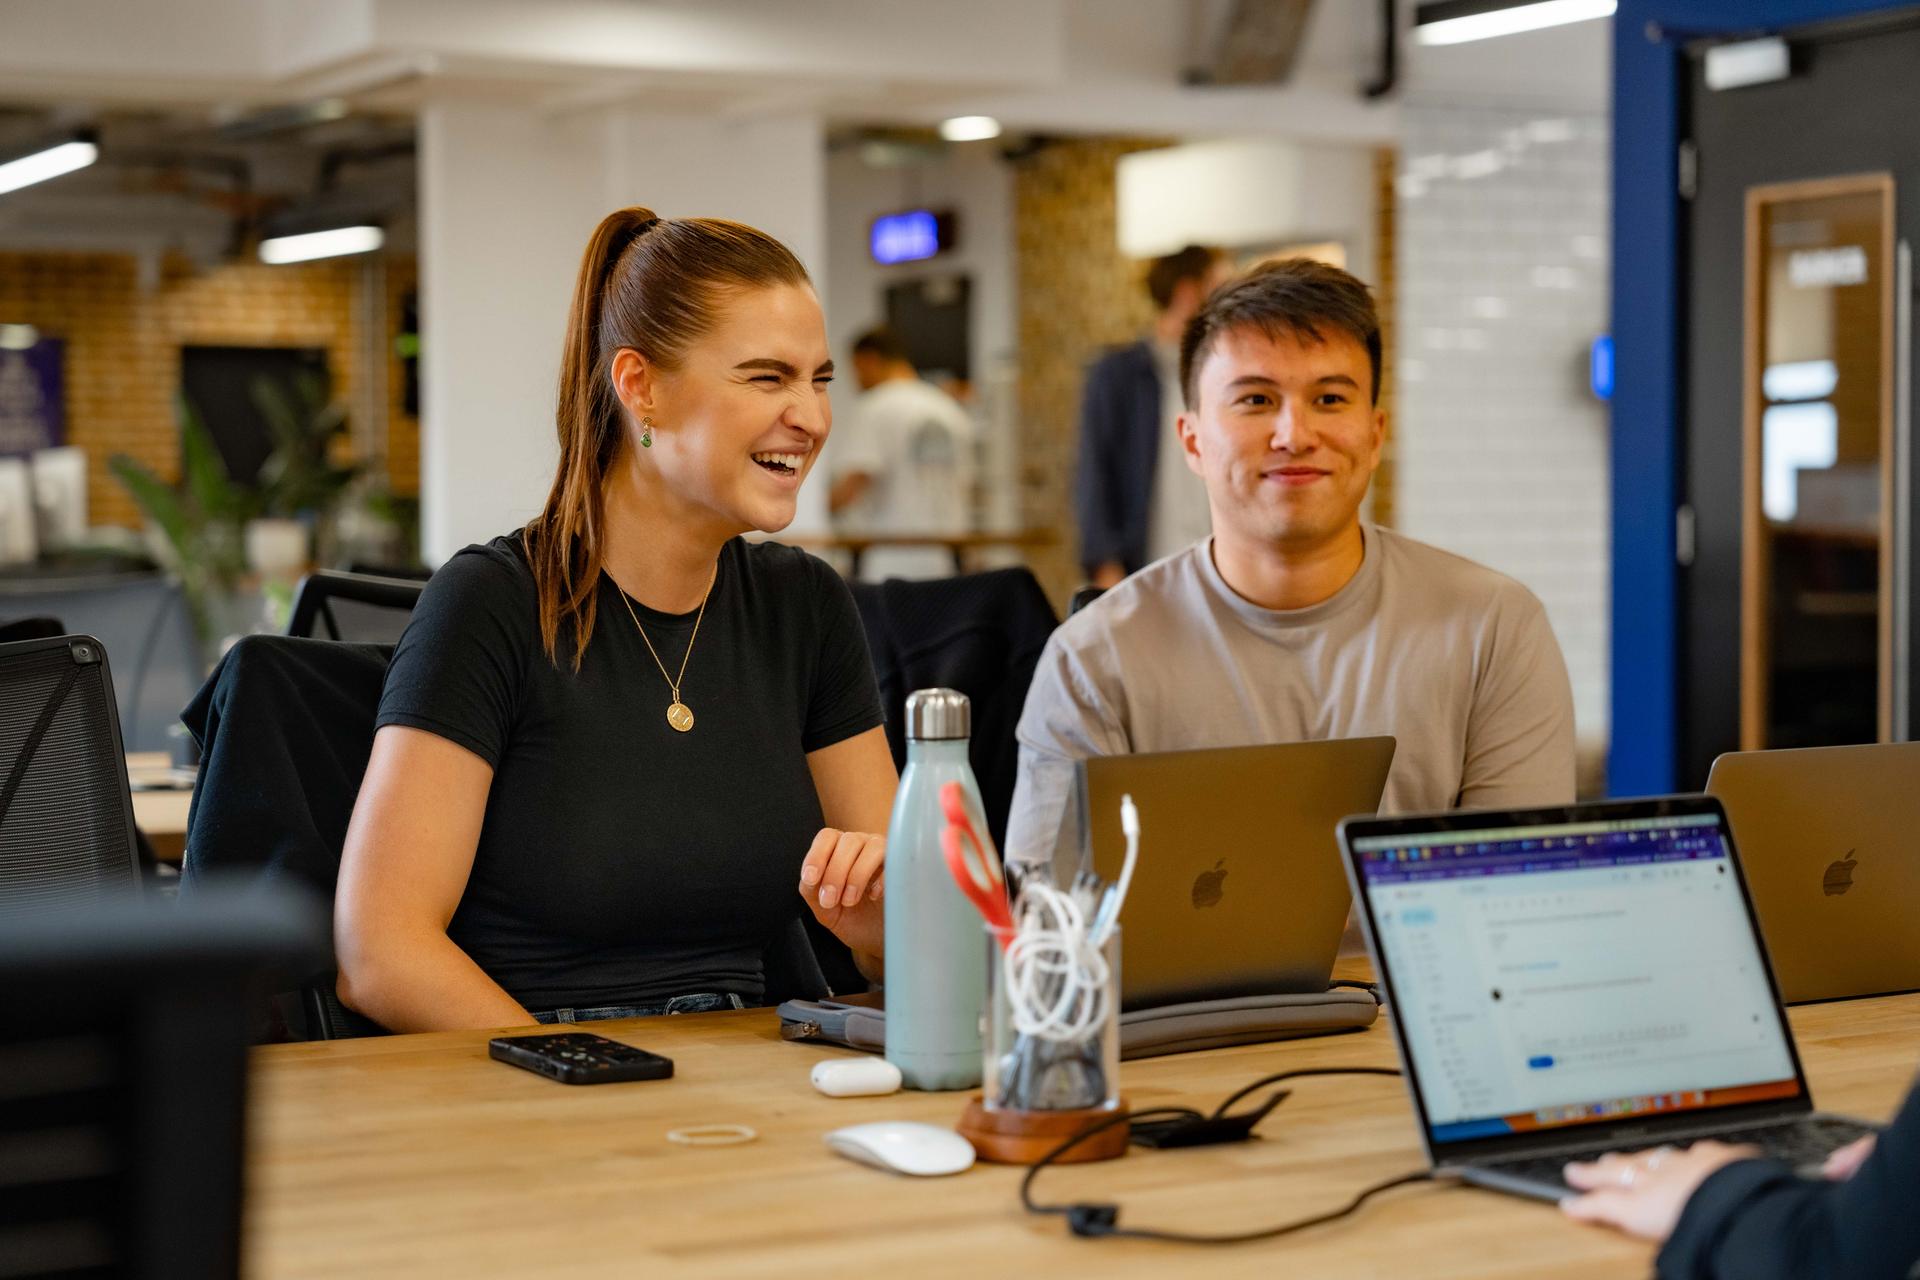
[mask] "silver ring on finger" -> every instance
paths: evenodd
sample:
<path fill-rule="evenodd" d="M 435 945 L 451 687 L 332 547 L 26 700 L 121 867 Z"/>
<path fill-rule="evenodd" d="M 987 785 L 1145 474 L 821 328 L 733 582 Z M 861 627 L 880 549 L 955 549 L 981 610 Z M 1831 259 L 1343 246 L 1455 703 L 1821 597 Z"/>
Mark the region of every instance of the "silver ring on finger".
<path fill-rule="evenodd" d="M 1638 1170 L 1630 1165 L 1621 1170 L 1618 1179 L 1618 1185 L 1623 1189 L 1632 1187 L 1636 1179 Z"/>

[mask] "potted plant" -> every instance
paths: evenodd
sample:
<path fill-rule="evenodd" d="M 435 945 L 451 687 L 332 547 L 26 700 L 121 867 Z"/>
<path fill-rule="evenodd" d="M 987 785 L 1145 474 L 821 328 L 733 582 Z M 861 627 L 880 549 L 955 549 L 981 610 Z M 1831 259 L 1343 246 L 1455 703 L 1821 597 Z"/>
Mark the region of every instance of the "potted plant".
<path fill-rule="evenodd" d="M 165 484 L 146 465 L 124 454 L 114 454 L 108 467 L 143 510 L 149 525 L 148 547 L 156 560 L 179 579 L 205 660 L 209 666 L 232 620 L 233 605 L 246 572 L 242 527 L 255 507 L 251 493 L 233 482 L 211 436 L 184 399 L 178 405 L 182 442 L 182 474 L 178 487 Z"/>

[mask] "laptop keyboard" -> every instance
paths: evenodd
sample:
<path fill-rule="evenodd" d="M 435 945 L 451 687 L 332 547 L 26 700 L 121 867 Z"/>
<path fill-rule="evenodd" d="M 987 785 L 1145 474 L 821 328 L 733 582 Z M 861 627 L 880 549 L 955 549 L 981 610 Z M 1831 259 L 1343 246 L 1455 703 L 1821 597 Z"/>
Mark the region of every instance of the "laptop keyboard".
<path fill-rule="evenodd" d="M 1875 1131 L 1873 1127 L 1839 1119 L 1818 1117 L 1703 1135 L 1728 1144 L 1758 1146 L 1765 1155 L 1796 1168 L 1819 1165 L 1834 1149 Z M 1548 1157 L 1530 1157 L 1507 1161 L 1475 1161 L 1472 1166 L 1547 1185 L 1566 1186 L 1561 1172 L 1567 1162 L 1593 1160 L 1620 1147 L 1612 1146 L 1562 1152 Z"/>

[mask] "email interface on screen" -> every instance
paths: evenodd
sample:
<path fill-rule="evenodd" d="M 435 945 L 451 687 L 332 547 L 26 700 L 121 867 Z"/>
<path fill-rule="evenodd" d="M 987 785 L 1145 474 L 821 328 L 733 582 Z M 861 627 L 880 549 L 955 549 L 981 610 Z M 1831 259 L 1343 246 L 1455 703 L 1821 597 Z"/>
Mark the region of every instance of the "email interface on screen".
<path fill-rule="evenodd" d="M 1686 816 L 1354 839 L 1353 844 L 1434 1143 L 1797 1095 L 1800 1087 L 1717 817 Z"/>

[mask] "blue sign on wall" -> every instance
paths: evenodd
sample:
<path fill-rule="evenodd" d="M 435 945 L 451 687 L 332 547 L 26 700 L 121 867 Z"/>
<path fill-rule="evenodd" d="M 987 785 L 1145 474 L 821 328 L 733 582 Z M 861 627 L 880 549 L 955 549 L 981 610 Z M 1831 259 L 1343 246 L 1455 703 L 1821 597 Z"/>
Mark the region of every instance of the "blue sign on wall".
<path fill-rule="evenodd" d="M 1593 340 L 1590 351 L 1590 386 L 1594 395 L 1602 401 L 1610 401 L 1613 395 L 1614 383 L 1614 350 L 1612 336 L 1602 335 Z"/>
<path fill-rule="evenodd" d="M 26 344 L 0 343 L 0 455 L 29 453 L 63 444 L 64 433 L 63 343 L 59 339 L 38 338 Z"/>
<path fill-rule="evenodd" d="M 880 216 L 873 221 L 870 232 L 870 254 L 874 262 L 885 265 L 924 260 L 934 257 L 945 247 L 941 240 L 939 218 L 933 211 L 921 209 Z"/>

